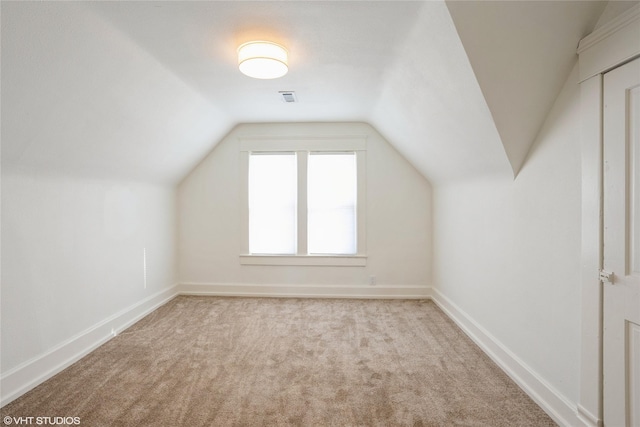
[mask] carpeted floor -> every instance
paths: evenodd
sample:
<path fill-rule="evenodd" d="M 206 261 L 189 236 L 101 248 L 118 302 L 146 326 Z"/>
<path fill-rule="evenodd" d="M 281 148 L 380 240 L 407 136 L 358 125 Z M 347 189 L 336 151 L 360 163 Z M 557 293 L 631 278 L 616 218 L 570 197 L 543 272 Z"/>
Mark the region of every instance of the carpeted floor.
<path fill-rule="evenodd" d="M 182 296 L 176 298 L 78 362 L 25 395 L 1 409 L 1 416 L 22 416 L 79 417 L 80 426 L 260 426 L 283 425 L 312 426 L 555 426 L 554 422 L 429 300 L 337 300 L 194 297 Z"/>

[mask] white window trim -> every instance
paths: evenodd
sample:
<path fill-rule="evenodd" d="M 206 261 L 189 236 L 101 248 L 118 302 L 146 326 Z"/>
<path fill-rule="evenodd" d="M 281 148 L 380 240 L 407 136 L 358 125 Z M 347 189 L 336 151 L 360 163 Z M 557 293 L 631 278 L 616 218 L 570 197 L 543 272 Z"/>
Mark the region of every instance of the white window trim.
<path fill-rule="evenodd" d="M 240 216 L 241 220 L 240 265 L 278 265 L 301 266 L 366 266 L 366 136 L 337 136 L 335 137 L 264 137 L 240 138 Z M 358 184 L 357 205 L 357 253 L 353 255 L 323 255 L 307 254 L 306 173 L 308 152 L 355 152 L 357 159 L 357 180 Z M 266 255 L 249 253 L 248 175 L 249 171 L 249 156 L 251 152 L 295 152 L 302 155 L 298 155 L 298 185 L 300 189 L 298 193 L 298 246 L 296 255 Z"/>
<path fill-rule="evenodd" d="M 367 257 L 364 255 L 277 255 L 256 255 L 250 254 L 248 255 L 240 255 L 240 263 L 243 265 L 275 265 L 298 266 L 366 266 Z"/>

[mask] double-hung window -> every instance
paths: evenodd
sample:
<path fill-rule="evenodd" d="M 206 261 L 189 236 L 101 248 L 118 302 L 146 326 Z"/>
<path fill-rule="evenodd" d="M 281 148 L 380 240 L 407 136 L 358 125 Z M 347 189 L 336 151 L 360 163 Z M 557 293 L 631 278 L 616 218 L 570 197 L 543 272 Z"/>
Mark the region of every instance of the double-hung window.
<path fill-rule="evenodd" d="M 357 161 L 355 152 L 348 153 L 309 153 L 307 167 L 307 250 L 309 254 L 324 254 L 355 255 L 357 251 Z"/>
<path fill-rule="evenodd" d="M 246 140 L 242 142 L 243 184 L 246 188 L 243 204 L 243 253 L 241 257 L 241 264 L 276 265 L 319 265 L 362 266 L 366 264 L 365 231 L 365 141 L 361 138 L 354 139 L 284 140 Z"/>
<path fill-rule="evenodd" d="M 295 254 L 297 246 L 297 166 L 295 153 L 251 153 L 249 159 L 249 174 L 248 193 L 249 215 L 249 252 L 257 254 L 270 254 L 274 255 Z"/>

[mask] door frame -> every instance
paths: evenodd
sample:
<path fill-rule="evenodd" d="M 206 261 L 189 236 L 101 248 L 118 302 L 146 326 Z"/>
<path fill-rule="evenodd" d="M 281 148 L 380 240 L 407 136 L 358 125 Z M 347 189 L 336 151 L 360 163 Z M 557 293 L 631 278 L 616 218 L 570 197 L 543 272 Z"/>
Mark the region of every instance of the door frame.
<path fill-rule="evenodd" d="M 603 74 L 640 56 L 640 3 L 599 28 L 581 40 L 578 48 L 579 62 L 579 77 L 581 100 L 581 152 L 582 182 L 581 305 L 580 395 L 576 414 L 588 426 L 598 427 L 603 425 L 603 294 L 599 274 L 603 262 Z"/>

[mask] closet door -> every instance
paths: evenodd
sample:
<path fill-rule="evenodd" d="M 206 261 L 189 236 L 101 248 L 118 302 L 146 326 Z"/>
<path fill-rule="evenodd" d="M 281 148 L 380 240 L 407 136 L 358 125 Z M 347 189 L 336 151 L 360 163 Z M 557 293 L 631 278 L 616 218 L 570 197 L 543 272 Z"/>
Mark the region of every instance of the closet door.
<path fill-rule="evenodd" d="M 602 278 L 604 283 L 604 334 L 603 347 L 604 401 L 604 419 L 606 427 L 640 427 L 640 59 L 637 59 L 604 75 L 604 254 Z"/>

